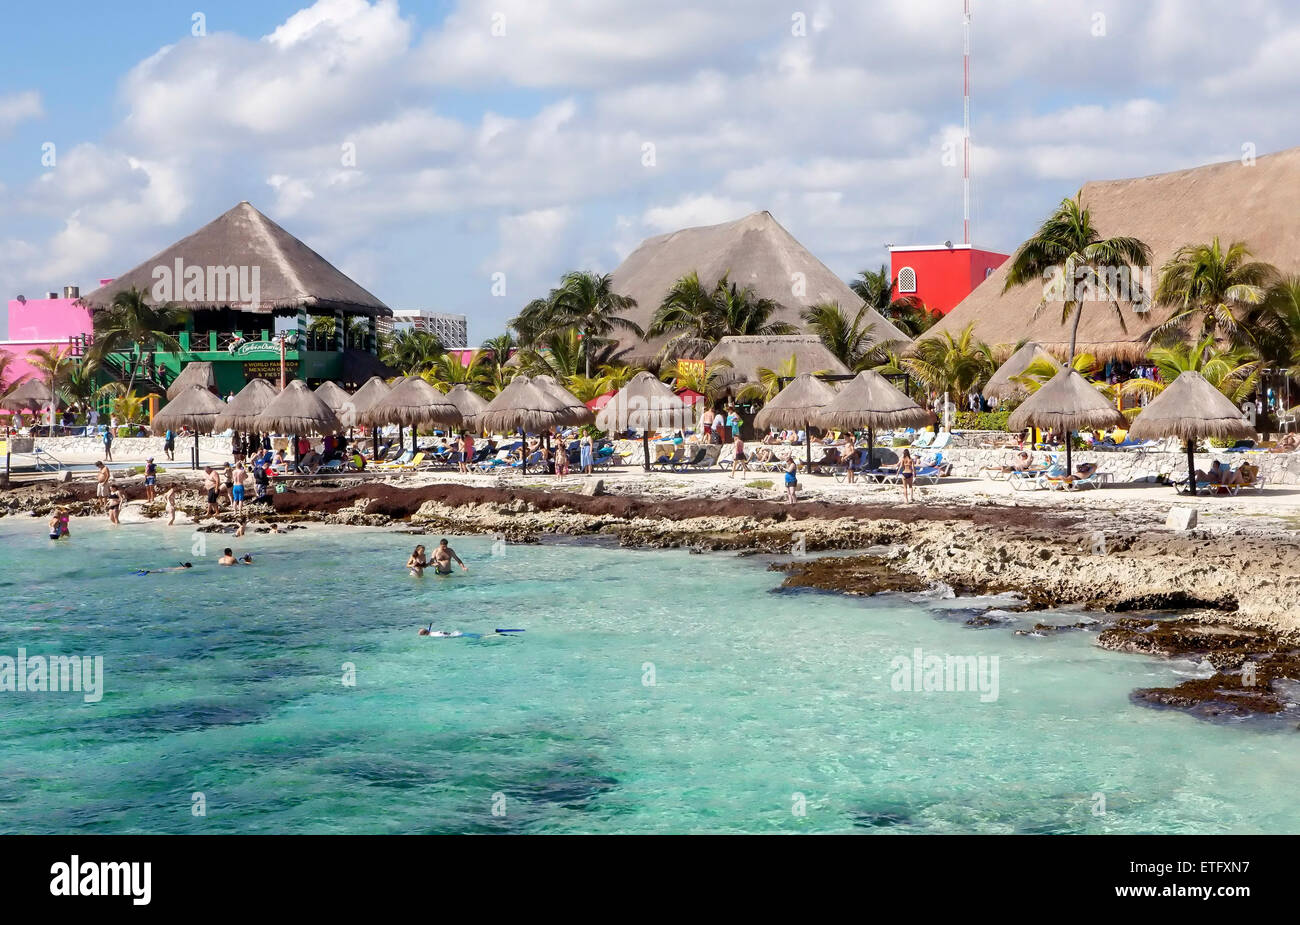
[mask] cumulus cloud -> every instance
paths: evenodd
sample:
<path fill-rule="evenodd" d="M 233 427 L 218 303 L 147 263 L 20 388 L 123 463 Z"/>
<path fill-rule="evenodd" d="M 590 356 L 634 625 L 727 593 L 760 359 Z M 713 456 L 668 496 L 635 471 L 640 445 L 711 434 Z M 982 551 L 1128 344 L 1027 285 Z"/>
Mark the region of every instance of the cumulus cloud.
<path fill-rule="evenodd" d="M 30 90 L 5 95 L 0 93 L 0 138 L 7 134 L 20 123 L 44 115 L 44 110 L 40 93 Z"/>

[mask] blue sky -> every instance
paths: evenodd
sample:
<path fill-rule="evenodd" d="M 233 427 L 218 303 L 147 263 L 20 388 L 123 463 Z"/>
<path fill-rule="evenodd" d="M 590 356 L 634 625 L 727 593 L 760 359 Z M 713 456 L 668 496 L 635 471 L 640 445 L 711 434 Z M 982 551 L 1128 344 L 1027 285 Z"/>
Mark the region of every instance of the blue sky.
<path fill-rule="evenodd" d="M 118 274 L 247 198 L 395 308 L 423 307 L 469 314 L 474 342 L 499 332 L 512 314 L 571 268 L 610 270 L 646 236 L 766 209 L 844 278 L 885 260 L 885 243 L 930 243 L 960 237 L 960 167 L 942 162 L 960 127 L 961 0 L 774 2 L 770 0 L 660 0 L 652 5 L 586 0 L 321 0 L 5 4 L 0 19 L 9 54 L 0 78 L 0 291 L 8 298 Z M 1237 157 L 1248 142 L 1262 153 L 1300 143 L 1288 117 L 1300 66 L 1300 31 L 1283 0 L 1118 2 L 1042 0 L 992 4 L 975 1 L 974 41 L 975 243 L 1010 250 L 1056 202 L 1089 179 L 1139 175 Z M 206 5 L 206 36 L 191 36 L 191 14 Z M 358 146 L 356 167 L 342 166 L 338 152 L 348 141 Z M 491 296 L 492 273 L 507 274 L 506 297 Z M 57 166 L 40 164 L 45 142 L 57 144 Z M 641 160 L 645 144 L 654 145 L 654 164 Z"/>

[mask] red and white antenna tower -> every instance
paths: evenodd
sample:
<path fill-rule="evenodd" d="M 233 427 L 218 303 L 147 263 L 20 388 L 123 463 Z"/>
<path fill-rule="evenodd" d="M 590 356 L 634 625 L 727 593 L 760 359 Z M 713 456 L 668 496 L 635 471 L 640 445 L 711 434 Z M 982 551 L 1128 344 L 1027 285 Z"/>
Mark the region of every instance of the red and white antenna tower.
<path fill-rule="evenodd" d="M 971 0 L 964 0 L 963 31 L 963 150 L 964 161 L 963 168 L 963 244 L 971 244 L 970 225 L 970 50 L 971 14 Z"/>

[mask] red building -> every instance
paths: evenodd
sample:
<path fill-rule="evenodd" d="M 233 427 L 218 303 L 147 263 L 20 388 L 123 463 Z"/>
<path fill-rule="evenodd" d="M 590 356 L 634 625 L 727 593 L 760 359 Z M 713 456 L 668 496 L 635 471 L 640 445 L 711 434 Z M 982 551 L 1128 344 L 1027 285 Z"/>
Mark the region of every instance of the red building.
<path fill-rule="evenodd" d="M 946 243 L 932 246 L 890 246 L 891 273 L 896 282 L 896 296 L 913 295 L 931 309 L 946 314 L 1007 259 L 1008 255 L 975 248 L 971 245 Z"/>

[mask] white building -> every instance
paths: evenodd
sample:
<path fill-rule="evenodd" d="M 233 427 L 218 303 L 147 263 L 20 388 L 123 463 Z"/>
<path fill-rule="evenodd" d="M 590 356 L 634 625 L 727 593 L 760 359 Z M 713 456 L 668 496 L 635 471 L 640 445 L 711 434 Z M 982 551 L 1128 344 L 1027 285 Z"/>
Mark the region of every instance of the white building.
<path fill-rule="evenodd" d="M 435 334 L 446 348 L 468 348 L 468 333 L 467 316 L 461 315 L 438 313 L 422 309 L 393 310 L 393 331 L 422 331 Z"/>

